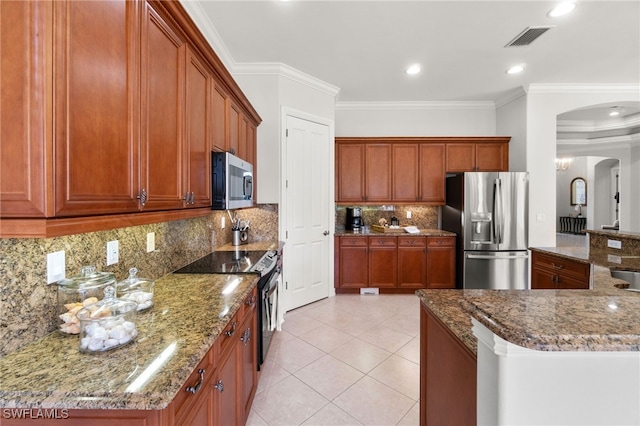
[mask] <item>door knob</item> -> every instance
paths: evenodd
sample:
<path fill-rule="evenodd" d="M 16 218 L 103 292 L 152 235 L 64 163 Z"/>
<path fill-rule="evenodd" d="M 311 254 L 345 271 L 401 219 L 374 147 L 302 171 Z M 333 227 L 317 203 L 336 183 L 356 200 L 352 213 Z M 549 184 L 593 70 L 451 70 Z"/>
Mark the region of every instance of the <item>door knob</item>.
<path fill-rule="evenodd" d="M 324 237 L 325 236 L 329 235 L 329 230 L 328 232 L 327 230 L 323 232 Z"/>

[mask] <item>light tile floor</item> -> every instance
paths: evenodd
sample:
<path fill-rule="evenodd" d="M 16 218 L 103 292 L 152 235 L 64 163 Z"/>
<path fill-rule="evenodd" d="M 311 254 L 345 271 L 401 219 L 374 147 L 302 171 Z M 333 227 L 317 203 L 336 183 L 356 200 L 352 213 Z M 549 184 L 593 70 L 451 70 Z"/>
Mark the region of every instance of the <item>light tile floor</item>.
<path fill-rule="evenodd" d="M 326 426 L 371 425 L 382 426 L 419 424 L 419 326 L 420 306 L 418 296 L 412 295 L 342 295 L 322 300 L 287 313 L 281 332 L 277 332 L 270 347 L 247 424 L 251 426 Z"/>

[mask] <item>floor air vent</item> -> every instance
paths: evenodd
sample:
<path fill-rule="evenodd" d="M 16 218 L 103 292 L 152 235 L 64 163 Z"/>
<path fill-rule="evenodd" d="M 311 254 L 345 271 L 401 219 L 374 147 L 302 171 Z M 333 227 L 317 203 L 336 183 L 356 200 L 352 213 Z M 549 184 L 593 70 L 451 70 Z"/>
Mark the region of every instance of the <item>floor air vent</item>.
<path fill-rule="evenodd" d="M 536 27 L 528 27 L 507 44 L 505 47 L 511 47 L 526 46 L 530 44 L 547 31 L 554 26 L 538 26 Z"/>

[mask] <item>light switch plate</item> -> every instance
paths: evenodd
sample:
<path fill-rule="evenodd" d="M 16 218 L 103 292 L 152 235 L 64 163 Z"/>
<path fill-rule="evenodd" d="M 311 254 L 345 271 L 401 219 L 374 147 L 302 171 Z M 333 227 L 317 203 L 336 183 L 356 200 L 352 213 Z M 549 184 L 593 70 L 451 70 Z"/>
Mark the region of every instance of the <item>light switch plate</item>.
<path fill-rule="evenodd" d="M 147 252 L 151 252 L 155 251 L 155 233 L 153 232 L 149 232 L 151 233 L 147 233 L 146 250 Z"/>
<path fill-rule="evenodd" d="M 411 219 L 412 217 L 412 213 L 409 209 L 406 213 L 406 217 L 407 219 Z"/>
<path fill-rule="evenodd" d="M 113 240 L 115 241 L 109 241 L 107 244 L 107 263 L 106 261 L 107 266 L 113 264 L 118 263 L 119 259 L 119 247 L 118 240 Z"/>
<path fill-rule="evenodd" d="M 47 253 L 47 284 L 50 284 L 56 282 L 65 278 L 65 251 L 58 251 L 58 252 Z"/>
<path fill-rule="evenodd" d="M 225 229 L 226 223 L 226 219 L 223 215 L 221 218 L 221 229 Z"/>

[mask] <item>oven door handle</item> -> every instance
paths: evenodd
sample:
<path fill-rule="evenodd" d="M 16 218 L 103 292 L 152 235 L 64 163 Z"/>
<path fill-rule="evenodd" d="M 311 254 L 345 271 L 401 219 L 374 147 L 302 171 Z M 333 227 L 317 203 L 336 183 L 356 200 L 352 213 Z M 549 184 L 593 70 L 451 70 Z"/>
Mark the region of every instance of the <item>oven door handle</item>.
<path fill-rule="evenodd" d="M 277 289 L 277 285 L 274 285 L 280 277 L 280 273 L 279 269 L 276 269 L 272 274 L 265 288 L 267 290 L 265 296 L 268 297 L 272 295 Z"/>

